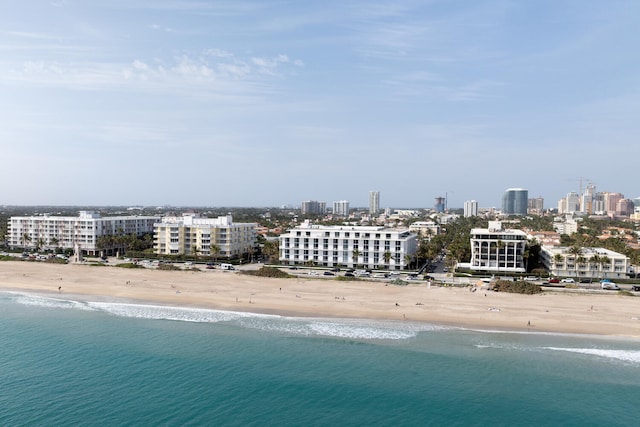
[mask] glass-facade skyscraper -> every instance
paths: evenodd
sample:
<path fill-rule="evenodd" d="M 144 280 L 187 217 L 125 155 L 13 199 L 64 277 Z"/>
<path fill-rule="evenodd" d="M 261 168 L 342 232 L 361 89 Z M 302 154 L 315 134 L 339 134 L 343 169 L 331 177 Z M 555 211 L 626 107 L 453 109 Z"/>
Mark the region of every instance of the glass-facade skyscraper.
<path fill-rule="evenodd" d="M 510 188 L 505 191 L 502 200 L 502 211 L 504 215 L 526 215 L 528 206 L 528 190 L 521 188 Z"/>

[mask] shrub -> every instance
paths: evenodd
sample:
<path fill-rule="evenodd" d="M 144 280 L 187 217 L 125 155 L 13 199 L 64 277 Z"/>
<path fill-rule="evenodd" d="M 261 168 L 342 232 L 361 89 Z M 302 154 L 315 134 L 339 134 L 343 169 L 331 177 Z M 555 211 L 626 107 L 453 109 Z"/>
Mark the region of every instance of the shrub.
<path fill-rule="evenodd" d="M 357 277 L 353 276 L 335 276 L 335 280 L 340 281 L 354 281 L 359 280 Z"/>
<path fill-rule="evenodd" d="M 245 274 L 259 277 L 282 278 L 288 278 L 293 276 L 277 268 L 264 266 L 257 270 L 245 270 L 241 271 L 241 274 Z"/>
<path fill-rule="evenodd" d="M 119 263 L 121 264 L 117 264 L 114 266 L 121 268 L 144 268 L 144 267 L 135 263 Z"/>
<path fill-rule="evenodd" d="M 408 282 L 402 280 L 398 278 L 399 279 L 392 280 L 394 281 L 389 282 L 389 284 L 399 286 L 408 286 Z"/>
<path fill-rule="evenodd" d="M 618 295 L 627 296 L 635 296 L 632 292 L 625 290 L 620 290 L 619 292 L 618 290 Z"/>
<path fill-rule="evenodd" d="M 176 266 L 172 264 L 159 264 L 157 267 L 158 270 L 171 271 L 181 270 L 181 268 Z"/>
<path fill-rule="evenodd" d="M 525 294 L 535 294 L 543 292 L 540 286 L 529 282 L 523 281 L 512 281 L 498 280 L 492 285 L 492 290 L 498 292 L 514 293 Z"/>

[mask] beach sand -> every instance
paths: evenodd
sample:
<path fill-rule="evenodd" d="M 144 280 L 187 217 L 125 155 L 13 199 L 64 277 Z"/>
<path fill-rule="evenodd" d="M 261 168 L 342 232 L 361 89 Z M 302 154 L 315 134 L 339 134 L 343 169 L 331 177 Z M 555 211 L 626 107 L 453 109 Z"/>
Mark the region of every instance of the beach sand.
<path fill-rule="evenodd" d="M 323 278 L 302 277 L 285 279 L 264 278 L 217 270 L 189 271 L 162 271 L 150 269 L 131 269 L 71 264 L 66 265 L 13 261 L 0 262 L 0 290 L 62 295 L 66 298 L 89 301 L 117 301 L 207 308 L 293 316 L 381 319 L 432 323 L 482 329 L 523 330 L 640 337 L 640 298 L 610 293 L 583 293 L 551 292 L 535 295 L 507 294 L 481 290 L 470 292 L 469 288 L 428 287 L 422 282 L 405 286 L 388 285 L 382 282 L 366 281 L 339 281 Z"/>

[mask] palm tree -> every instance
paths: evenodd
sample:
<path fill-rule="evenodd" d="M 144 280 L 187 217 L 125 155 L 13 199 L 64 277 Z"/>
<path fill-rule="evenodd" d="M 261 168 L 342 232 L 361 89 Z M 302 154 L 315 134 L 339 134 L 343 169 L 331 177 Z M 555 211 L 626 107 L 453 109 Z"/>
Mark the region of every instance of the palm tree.
<path fill-rule="evenodd" d="M 26 248 L 27 244 L 31 242 L 32 239 L 31 238 L 29 234 L 25 232 L 21 237 L 22 246 L 25 248 Z"/>
<path fill-rule="evenodd" d="M 354 249 L 352 253 L 353 259 L 353 263 L 354 267 L 357 266 L 358 262 L 358 259 L 361 253 L 360 252 L 358 249 Z"/>
<path fill-rule="evenodd" d="M 407 269 L 410 266 L 413 260 L 413 256 L 409 254 L 406 254 L 404 258 Z"/>
<path fill-rule="evenodd" d="M 49 240 L 49 244 L 53 246 L 55 248 L 57 248 L 59 243 L 59 239 L 55 237 L 51 237 Z"/>
<path fill-rule="evenodd" d="M 504 267 L 507 267 L 507 259 L 506 252 L 505 247 L 506 249 L 506 245 L 502 240 L 498 240 L 495 246 L 496 247 L 496 251 L 498 266 L 498 270 L 499 272 L 502 264 Z M 504 256 L 504 264 L 503 265 L 501 260 L 502 256 Z"/>
<path fill-rule="evenodd" d="M 592 265 L 596 266 L 596 268 L 598 271 L 599 273 L 600 269 L 601 258 L 599 255 L 595 254 L 588 259 L 588 260 L 590 267 L 589 266 L 590 271 L 592 269 Z"/>
<path fill-rule="evenodd" d="M 606 279 L 607 275 L 607 272 L 610 271 L 610 267 L 609 264 L 611 263 L 611 259 L 606 255 L 602 255 L 604 256 L 600 257 L 600 264 L 603 268 L 605 266 L 607 267 L 607 271 L 604 272 L 604 276 Z"/>
<path fill-rule="evenodd" d="M 575 267 L 576 271 L 576 275 L 578 275 L 577 271 L 578 267 L 579 266 L 584 267 L 587 261 L 587 258 L 582 255 L 579 255 L 576 259 Z"/>
<path fill-rule="evenodd" d="M 577 266 L 578 262 L 577 261 L 579 257 L 583 254 L 583 251 L 581 247 L 576 245 L 572 245 L 568 250 L 568 253 L 572 256 L 574 264 L 574 269 L 576 277 L 577 275 Z"/>
<path fill-rule="evenodd" d="M 383 258 L 385 262 L 387 265 L 387 269 L 390 269 L 390 261 L 392 257 L 392 255 L 390 251 L 385 251 L 383 255 Z"/>
<path fill-rule="evenodd" d="M 252 264 L 253 263 L 254 257 L 254 253 L 255 255 L 256 250 L 254 246 L 250 246 L 248 249 L 248 254 L 250 258 L 249 260 Z"/>
<path fill-rule="evenodd" d="M 210 253 L 214 260 L 215 263 L 217 260 L 217 256 L 219 255 L 220 251 L 220 247 L 216 245 L 210 245 Z M 272 253 L 268 253 L 270 254 L 267 256 L 271 257 Z M 266 244 L 265 247 L 266 249 Z M 277 245 L 276 248 L 277 250 Z"/>
<path fill-rule="evenodd" d="M 559 253 L 557 253 L 558 254 L 555 254 L 553 259 L 554 265 L 555 268 L 558 273 L 560 269 L 559 267 L 562 263 L 563 264 L 565 259 L 563 255 Z"/>

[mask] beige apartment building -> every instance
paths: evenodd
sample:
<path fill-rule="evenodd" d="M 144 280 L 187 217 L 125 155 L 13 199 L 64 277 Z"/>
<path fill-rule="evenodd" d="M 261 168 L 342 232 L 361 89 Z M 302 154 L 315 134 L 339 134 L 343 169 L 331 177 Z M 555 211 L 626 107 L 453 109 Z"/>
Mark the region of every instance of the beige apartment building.
<path fill-rule="evenodd" d="M 604 248 L 590 247 L 581 248 L 580 253 L 573 253 L 572 248 L 558 246 L 554 247 L 548 246 L 541 246 L 540 259 L 551 276 L 560 277 L 573 277 L 579 279 L 585 278 L 587 279 L 626 278 L 630 267 L 629 258 L 625 255 Z"/>
<path fill-rule="evenodd" d="M 234 223 L 231 215 L 214 218 L 206 218 L 193 214 L 186 214 L 180 217 L 172 216 L 164 217 L 161 222 L 154 224 L 154 250 L 157 255 L 183 255 L 216 256 L 228 258 L 238 257 L 253 251 L 256 243 L 256 235 L 257 223 Z"/>

